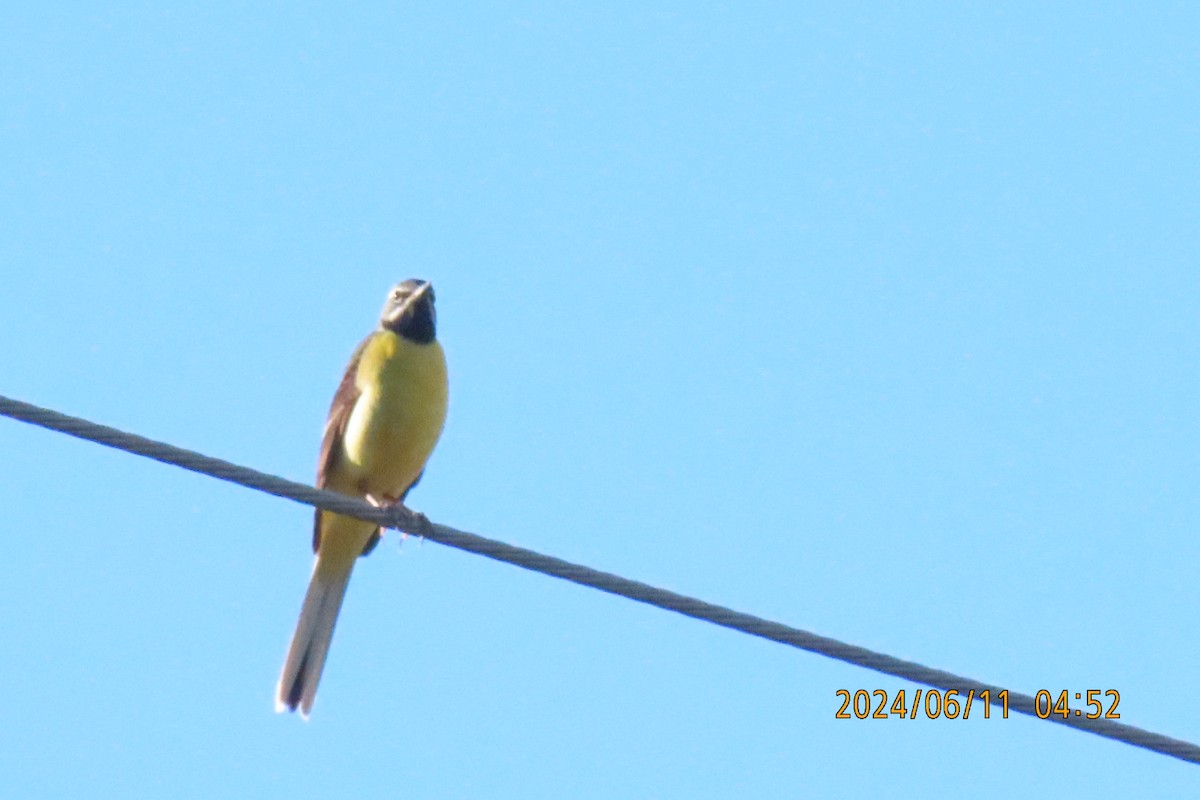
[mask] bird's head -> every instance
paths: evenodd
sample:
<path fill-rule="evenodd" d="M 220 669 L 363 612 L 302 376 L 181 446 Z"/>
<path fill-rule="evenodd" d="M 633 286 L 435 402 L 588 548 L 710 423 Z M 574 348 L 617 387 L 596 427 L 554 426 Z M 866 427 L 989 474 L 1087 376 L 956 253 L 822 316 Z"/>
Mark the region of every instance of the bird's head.
<path fill-rule="evenodd" d="M 380 326 L 414 342 L 427 343 L 434 341 L 436 328 L 435 300 L 433 288 L 430 282 L 418 279 L 410 279 L 396 285 L 390 290 L 381 314 Z"/>

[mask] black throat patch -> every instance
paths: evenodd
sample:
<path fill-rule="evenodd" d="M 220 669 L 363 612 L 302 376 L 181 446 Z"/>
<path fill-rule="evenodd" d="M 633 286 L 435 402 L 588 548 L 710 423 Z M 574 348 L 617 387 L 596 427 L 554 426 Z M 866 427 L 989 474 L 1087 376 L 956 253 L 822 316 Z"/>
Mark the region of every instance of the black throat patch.
<path fill-rule="evenodd" d="M 396 319 L 383 322 L 383 327 L 410 341 L 420 344 L 428 344 L 434 341 L 436 334 L 435 314 L 432 297 L 426 295 L 410 306 Z"/>

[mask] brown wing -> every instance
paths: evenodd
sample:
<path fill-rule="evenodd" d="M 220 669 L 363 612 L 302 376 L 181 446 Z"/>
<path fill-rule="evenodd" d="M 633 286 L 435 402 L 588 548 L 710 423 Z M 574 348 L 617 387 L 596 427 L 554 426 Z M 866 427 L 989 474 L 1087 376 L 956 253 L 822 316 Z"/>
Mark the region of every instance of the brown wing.
<path fill-rule="evenodd" d="M 341 452 L 341 444 L 351 413 L 360 394 L 356 384 L 356 375 L 361 356 L 370 337 L 359 344 L 351 357 L 331 404 L 320 449 L 315 484 L 319 488 L 326 488 L 330 473 L 336 468 Z M 321 512 L 318 508 L 315 513 L 312 545 L 314 552 L 318 551 L 320 540 L 320 520 Z M 373 547 L 378 534 L 378 530 L 367 547 Z"/>

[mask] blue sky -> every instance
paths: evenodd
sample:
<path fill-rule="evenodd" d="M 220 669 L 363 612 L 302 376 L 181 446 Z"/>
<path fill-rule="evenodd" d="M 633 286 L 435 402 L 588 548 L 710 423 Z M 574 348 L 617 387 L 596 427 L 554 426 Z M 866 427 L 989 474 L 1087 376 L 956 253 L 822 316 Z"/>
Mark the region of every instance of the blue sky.
<path fill-rule="evenodd" d="M 452 8 L 222 2 L 185 6 L 130 3 L 71 12 L 18 2 L 0 27 L 0 256 L 5 278 L 0 392 L 299 480 L 311 480 L 324 414 L 345 362 L 395 281 L 416 275 L 434 281 L 452 381 L 448 428 L 411 503 L 436 520 L 1023 692 L 1118 689 L 1122 721 L 1197 742 L 1198 462 L 1200 243 L 1200 12 L 1185 4 L 827 4 L 475 4 Z M 1196 796 L 1195 767 L 1031 719 L 836 721 L 837 689 L 914 689 L 913 685 L 427 543 L 387 541 L 356 569 L 312 721 L 272 714 L 272 691 L 310 570 L 310 514 L 304 507 L 2 419 L 6 556 L 0 563 L 0 780 L 11 797 L 763 797 L 1094 796 Z"/>

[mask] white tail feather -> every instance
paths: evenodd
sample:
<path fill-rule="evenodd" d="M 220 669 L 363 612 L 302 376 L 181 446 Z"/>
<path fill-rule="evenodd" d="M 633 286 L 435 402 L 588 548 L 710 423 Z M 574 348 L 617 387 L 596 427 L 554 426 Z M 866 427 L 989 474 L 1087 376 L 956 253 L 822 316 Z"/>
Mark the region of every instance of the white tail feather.
<path fill-rule="evenodd" d="M 344 571 L 321 571 L 318 557 L 303 604 L 299 619 L 277 687 L 276 698 L 276 712 L 299 709 L 305 719 L 309 716 L 353 566 L 352 561 Z"/>

